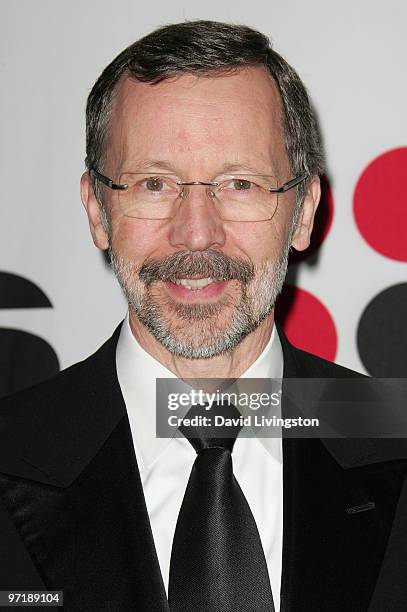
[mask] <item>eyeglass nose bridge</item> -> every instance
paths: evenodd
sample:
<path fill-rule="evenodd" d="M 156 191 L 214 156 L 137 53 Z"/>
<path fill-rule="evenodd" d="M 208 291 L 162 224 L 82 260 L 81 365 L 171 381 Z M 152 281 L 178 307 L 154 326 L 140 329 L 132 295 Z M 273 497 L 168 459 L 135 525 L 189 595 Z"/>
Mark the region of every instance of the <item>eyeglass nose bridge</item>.
<path fill-rule="evenodd" d="M 188 194 L 188 190 L 185 191 L 183 188 L 196 185 L 211 187 L 211 186 L 215 187 L 219 186 L 219 183 L 215 181 L 210 182 L 194 181 L 177 181 L 176 183 L 179 187 L 183 187 L 182 188 L 178 197 L 185 198 Z M 217 194 L 212 190 L 208 189 L 207 192 L 209 196 L 213 198 Z"/>

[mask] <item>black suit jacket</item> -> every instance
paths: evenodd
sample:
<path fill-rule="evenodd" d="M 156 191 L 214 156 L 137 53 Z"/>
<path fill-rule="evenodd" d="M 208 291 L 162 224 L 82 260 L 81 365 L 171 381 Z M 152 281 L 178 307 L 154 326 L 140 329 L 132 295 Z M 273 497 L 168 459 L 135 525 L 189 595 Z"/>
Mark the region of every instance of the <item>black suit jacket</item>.
<path fill-rule="evenodd" d="M 168 612 L 168 605 L 157 558 L 124 403 L 116 375 L 115 353 L 119 329 L 94 355 L 62 372 L 52 380 L 1 402 L 0 422 L 0 590 L 64 590 L 64 610 L 75 612 Z M 361 612 L 393 612 L 407 610 L 407 486 L 405 482 L 407 450 L 404 440 L 283 439 L 284 506 L 281 612 Z M 355 376 L 353 372 L 294 348 L 281 332 L 285 377 L 316 377 L 337 378 Z M 349 514 L 348 508 L 368 504 L 374 509 Z"/>

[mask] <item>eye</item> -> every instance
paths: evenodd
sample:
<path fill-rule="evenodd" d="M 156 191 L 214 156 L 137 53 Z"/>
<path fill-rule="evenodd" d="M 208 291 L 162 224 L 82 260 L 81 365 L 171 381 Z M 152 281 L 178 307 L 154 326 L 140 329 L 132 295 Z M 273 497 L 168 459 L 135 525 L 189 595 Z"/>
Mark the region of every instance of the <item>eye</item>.
<path fill-rule="evenodd" d="M 163 179 L 159 177 L 149 177 L 144 180 L 147 190 L 157 192 L 163 191 L 165 184 Z"/>
<path fill-rule="evenodd" d="M 238 178 L 240 179 L 235 179 L 232 181 L 233 189 L 238 191 L 245 190 L 249 190 L 252 186 L 252 182 L 248 180 Z"/>

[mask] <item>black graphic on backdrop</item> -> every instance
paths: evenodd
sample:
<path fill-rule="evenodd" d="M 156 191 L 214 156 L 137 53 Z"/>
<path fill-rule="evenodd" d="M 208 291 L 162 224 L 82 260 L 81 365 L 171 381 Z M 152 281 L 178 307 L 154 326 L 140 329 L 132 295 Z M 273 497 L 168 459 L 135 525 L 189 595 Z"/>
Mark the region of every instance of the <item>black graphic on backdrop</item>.
<path fill-rule="evenodd" d="M 358 348 L 361 359 L 366 369 L 372 376 L 383 377 L 407 377 L 407 319 L 406 315 L 407 293 L 407 283 L 401 283 L 390 287 L 376 295 L 369 303 L 360 317 L 357 335 Z"/>
<path fill-rule="evenodd" d="M 0 398 L 4 396 L 33 385 L 50 377 L 59 371 L 59 363 L 58 358 L 54 350 L 47 341 L 26 331 L 17 329 L 0 328 Z M 51 302 L 42 290 L 30 280 L 10 273 L 0 272 L 0 309 L 36 308 L 52 308 Z"/>

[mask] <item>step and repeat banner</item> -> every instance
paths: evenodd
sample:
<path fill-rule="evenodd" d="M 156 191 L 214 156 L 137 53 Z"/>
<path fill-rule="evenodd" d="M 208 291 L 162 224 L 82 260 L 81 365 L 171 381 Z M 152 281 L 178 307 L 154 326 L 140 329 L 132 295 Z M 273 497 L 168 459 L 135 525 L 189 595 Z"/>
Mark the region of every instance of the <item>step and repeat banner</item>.
<path fill-rule="evenodd" d="M 111 333 L 126 312 L 125 302 L 105 258 L 93 245 L 79 195 L 79 178 L 84 169 L 85 127 L 84 112 L 87 94 L 103 68 L 127 45 L 160 25 L 187 19 L 209 19 L 247 24 L 269 34 L 276 49 L 296 68 L 308 88 L 320 122 L 327 159 L 327 169 L 312 244 L 306 252 L 291 258 L 286 286 L 277 306 L 277 314 L 293 344 L 349 367 L 379 377 L 407 377 L 407 125 L 405 114 L 407 95 L 407 40 L 405 34 L 407 7 L 403 1 L 358 0 L 345 9 L 343 4 L 316 0 L 308 2 L 272 0 L 247 3 L 180 1 L 153 5 L 132 0 L 75 2 L 64 0 L 1 0 L 0 112 L 1 134 L 0 159 L 1 193 L 0 288 L 0 396 L 42 380 L 93 352 Z"/>

